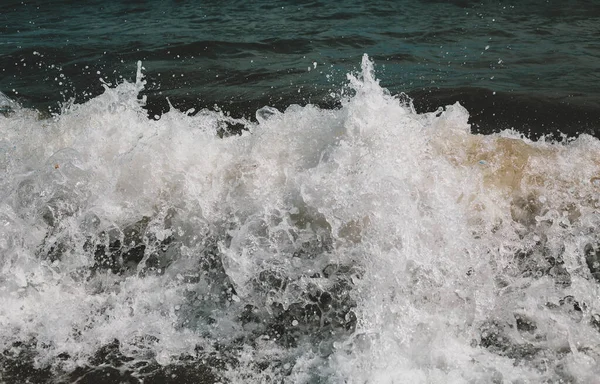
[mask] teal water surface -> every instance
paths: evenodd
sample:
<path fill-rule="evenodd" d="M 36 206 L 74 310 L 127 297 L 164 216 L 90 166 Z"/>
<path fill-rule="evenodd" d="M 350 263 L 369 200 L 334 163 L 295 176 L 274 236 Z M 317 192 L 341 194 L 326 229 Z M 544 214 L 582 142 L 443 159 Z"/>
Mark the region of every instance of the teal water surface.
<path fill-rule="evenodd" d="M 497 104 L 498 128 L 530 126 L 543 132 L 545 123 L 555 128 L 575 129 L 572 116 L 583 118 L 579 125 L 593 128 L 598 117 L 600 44 L 600 6 L 594 1 L 528 1 L 518 2 L 457 0 L 453 1 L 345 1 L 335 3 L 322 1 L 269 1 L 224 3 L 213 1 L 92 1 L 81 3 L 62 1 L 3 2 L 0 8 L 0 91 L 27 104 L 44 108 L 73 97 L 81 102 L 102 92 L 101 81 L 117 83 L 123 78 L 132 79 L 136 62 L 142 59 L 148 81 L 146 92 L 158 113 L 167 109 L 166 97 L 182 108 L 220 106 L 227 110 L 249 113 L 266 104 L 284 107 L 293 103 L 333 104 L 346 73 L 354 69 L 362 54 L 367 52 L 375 61 L 381 83 L 393 93 L 406 92 L 427 110 L 454 101 L 462 101 L 474 115 Z M 532 114 L 544 115 L 539 108 L 553 116 L 536 124 Z M 482 124 L 494 125 L 492 118 L 480 117 Z M 510 109 L 518 109 L 519 118 L 511 119 Z M 551 112 L 564 106 L 564 115 Z M 481 99 L 493 99 L 480 106 Z"/>

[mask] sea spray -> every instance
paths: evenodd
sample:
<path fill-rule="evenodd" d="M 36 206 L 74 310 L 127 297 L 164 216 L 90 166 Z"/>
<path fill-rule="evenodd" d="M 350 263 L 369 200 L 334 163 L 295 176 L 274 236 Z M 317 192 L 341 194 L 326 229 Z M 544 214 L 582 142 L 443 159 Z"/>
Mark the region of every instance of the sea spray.
<path fill-rule="evenodd" d="M 148 119 L 138 95 L 143 86 L 140 65 L 136 83 L 123 83 L 82 104 L 71 104 L 53 118 L 40 119 L 34 111 L 22 108 L 0 116 L 2 178 L 0 182 L 0 282 L 0 341 L 3 380 L 73 381 L 77 378 L 158 382 L 166 376 L 179 380 L 247 382 L 519 382 L 562 381 L 589 382 L 598 375 L 600 332 L 598 212 L 599 140 L 584 135 L 567 143 L 533 142 L 510 131 L 488 136 L 470 134 L 467 111 L 457 103 L 429 114 L 417 114 L 405 98 L 393 96 L 377 83 L 370 60 L 364 56 L 360 73 L 349 75 L 350 96 L 343 98 L 339 109 L 292 105 L 281 111 L 267 106 L 256 112 L 256 121 L 234 119 L 218 111 L 203 110 L 193 116 L 173 109 L 158 119 Z M 219 135 L 231 123 L 245 127 L 239 135 Z"/>

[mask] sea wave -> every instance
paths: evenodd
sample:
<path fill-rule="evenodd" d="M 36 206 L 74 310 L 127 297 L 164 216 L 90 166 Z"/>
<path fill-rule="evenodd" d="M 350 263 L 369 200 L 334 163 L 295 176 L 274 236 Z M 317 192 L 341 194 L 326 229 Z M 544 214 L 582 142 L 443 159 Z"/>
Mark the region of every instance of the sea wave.
<path fill-rule="evenodd" d="M 325 109 L 313 105 L 259 108 L 254 119 L 234 118 L 219 110 L 171 110 L 151 120 L 146 115 L 141 64 L 135 83 L 123 82 L 82 104 L 65 104 L 61 113 L 45 119 L 32 109 L 12 107 L 0 116 L 0 167 L 5 176 L 0 181 L 0 298 L 0 363 L 5 381 L 143 380 L 149 382 L 186 379 L 207 382 L 413 382 L 417 383 L 550 381 L 591 382 L 600 374 L 600 240 L 597 235 L 600 174 L 600 140 L 585 134 L 560 142 L 531 140 L 511 129 L 488 135 L 472 134 L 467 110 L 458 103 L 427 113 L 417 113 L 409 97 L 391 95 L 374 77 L 373 64 L 365 54 L 360 72 L 348 75 L 349 91 L 339 96 L 339 108 Z"/>

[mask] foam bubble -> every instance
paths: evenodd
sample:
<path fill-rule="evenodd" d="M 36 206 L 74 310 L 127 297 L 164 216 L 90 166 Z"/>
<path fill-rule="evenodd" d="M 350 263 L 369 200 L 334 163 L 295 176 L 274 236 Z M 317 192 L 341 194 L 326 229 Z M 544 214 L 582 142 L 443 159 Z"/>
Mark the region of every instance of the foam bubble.
<path fill-rule="evenodd" d="M 6 175 L 0 181 L 0 249 L 3 255 L 0 267 L 0 347 L 5 353 L 4 367 L 19 359 L 39 370 L 50 366 L 54 375 L 73 375 L 77 366 L 118 365 L 121 373 L 143 378 L 165 366 L 183 365 L 196 378 L 237 382 L 273 379 L 306 382 L 317 379 L 352 382 L 435 382 L 579 380 L 597 376 L 600 339 L 598 284 L 600 275 L 596 178 L 600 177 L 599 140 L 585 135 L 567 143 L 533 142 L 509 131 L 487 136 L 470 134 L 467 111 L 457 103 L 428 114 L 416 114 L 411 104 L 381 88 L 374 75 L 373 64 L 365 55 L 360 73 L 348 75 L 351 91 L 338 110 L 292 105 L 282 112 L 268 106 L 257 111 L 256 122 L 233 119 L 218 111 L 203 110 L 193 116 L 173 109 L 158 120 L 148 119 L 138 95 L 144 84 L 139 64 L 136 83 L 124 83 L 83 104 L 68 105 L 58 116 L 41 120 L 34 111 L 20 108 L 0 117 L 0 166 Z M 244 125 L 243 134 L 218 137 L 226 124 Z"/>

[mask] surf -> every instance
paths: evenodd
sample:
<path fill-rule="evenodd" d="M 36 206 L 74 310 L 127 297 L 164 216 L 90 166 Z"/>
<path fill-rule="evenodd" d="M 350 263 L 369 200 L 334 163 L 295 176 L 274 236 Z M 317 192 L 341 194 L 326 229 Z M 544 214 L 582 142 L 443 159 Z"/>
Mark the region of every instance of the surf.
<path fill-rule="evenodd" d="M 590 380 L 598 375 L 599 332 L 597 206 L 599 140 L 587 135 L 563 141 L 531 140 L 512 130 L 489 135 L 472 134 L 467 110 L 457 103 L 430 113 L 417 113 L 409 98 L 382 89 L 375 75 L 373 62 L 365 55 L 360 70 L 349 74 L 337 108 L 291 105 L 281 110 L 269 106 L 257 110 L 254 119 L 234 118 L 219 110 L 181 111 L 174 108 L 152 120 L 145 109 L 143 69 L 139 63 L 136 81 L 104 86 L 104 93 L 85 102 L 66 104 L 60 114 L 47 118 L 28 108 L 13 108 L 0 116 L 0 167 L 5 175 L 0 182 L 0 228 L 1 269 L 0 348 L 4 351 L 2 363 L 8 379 L 17 378 L 16 361 L 55 381 L 105 374 L 155 381 L 167 370 L 203 381 L 369 382 L 383 383 L 395 381 L 430 382 Z M 231 125 L 243 127 L 238 134 L 226 134 Z"/>

